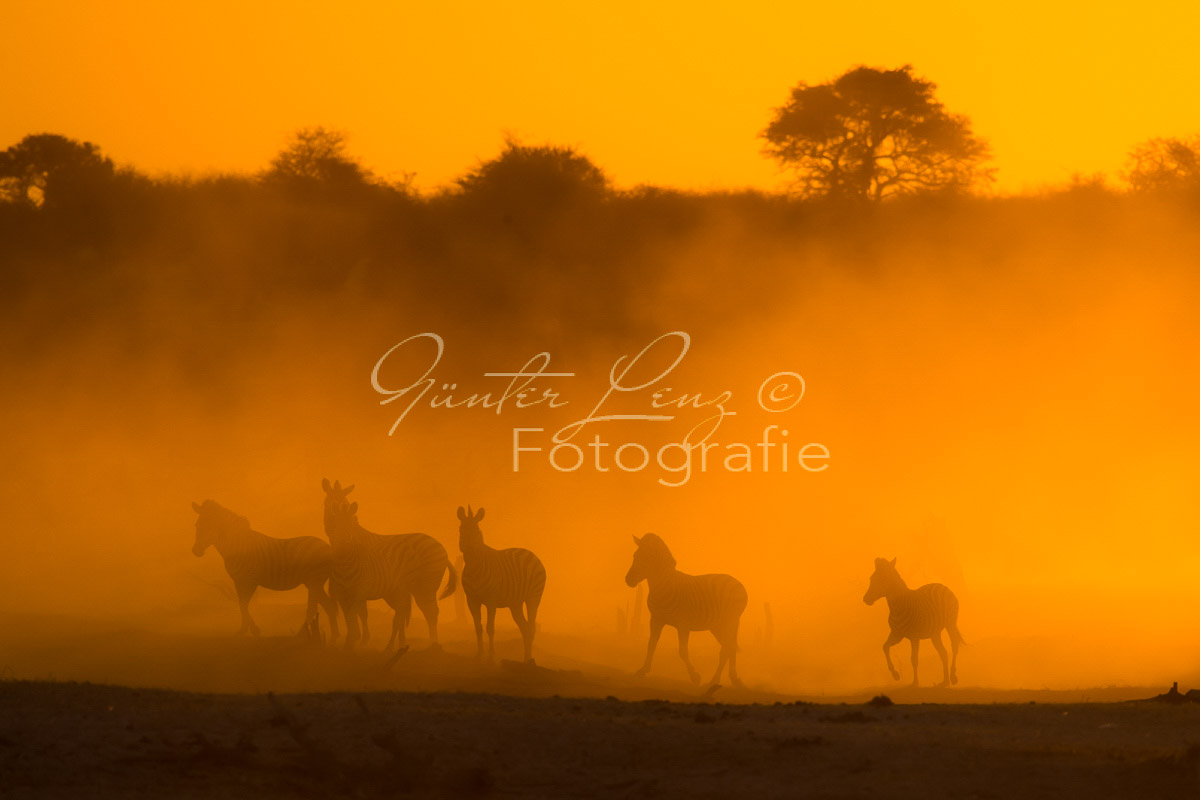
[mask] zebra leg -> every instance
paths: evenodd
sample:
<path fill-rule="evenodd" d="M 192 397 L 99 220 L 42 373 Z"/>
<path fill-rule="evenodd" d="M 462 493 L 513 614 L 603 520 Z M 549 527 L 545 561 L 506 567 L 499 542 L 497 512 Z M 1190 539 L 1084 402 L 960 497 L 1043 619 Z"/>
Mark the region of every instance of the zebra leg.
<path fill-rule="evenodd" d="M 511 614 L 521 633 L 524 646 L 526 663 L 532 663 L 532 632 L 526 619 L 522 604 L 518 604 L 510 607 Z"/>
<path fill-rule="evenodd" d="M 319 613 L 318 596 L 316 591 L 322 591 L 313 583 L 307 584 L 308 595 L 306 611 L 304 623 L 298 632 L 297 636 L 307 636 L 315 639 L 319 638 Z"/>
<path fill-rule="evenodd" d="M 653 659 L 664 624 L 652 616 L 650 623 L 650 634 L 645 661 L 640 669 L 635 672 L 636 676 L 643 676 L 647 674 L 650 669 Z"/>
<path fill-rule="evenodd" d="M 358 608 L 357 615 L 361 623 L 361 640 L 364 645 L 369 641 L 370 635 L 368 620 L 368 608 L 365 599 Z"/>
<path fill-rule="evenodd" d="M 698 683 L 700 679 L 700 675 L 695 669 L 690 661 L 688 650 L 690 631 L 685 629 L 677 629 L 678 635 L 679 654 L 688 671 L 689 679 L 694 683 Z"/>
<path fill-rule="evenodd" d="M 527 622 L 528 634 L 528 649 L 527 660 L 531 663 L 535 663 L 532 654 L 532 646 L 537 630 L 536 617 L 541 598 L 541 594 L 527 600 L 526 605 L 528 612 Z"/>
<path fill-rule="evenodd" d="M 742 683 L 737 675 L 736 663 L 737 645 L 737 631 L 736 626 L 731 632 L 723 632 L 720 636 L 714 630 L 714 635 L 717 639 L 721 647 L 717 670 L 711 683 L 715 685 L 719 683 L 724 666 L 728 661 L 730 681 L 734 686 L 742 687 Z"/>
<path fill-rule="evenodd" d="M 904 638 L 892 631 L 883 645 L 883 650 L 887 666 L 890 673 L 895 680 L 899 680 L 900 674 L 895 668 L 891 659 L 890 654 L 891 648 L 900 642 Z"/>
<path fill-rule="evenodd" d="M 950 674 L 949 661 L 947 656 L 947 652 L 941 638 L 941 631 L 939 630 L 932 638 L 933 647 L 938 654 L 942 662 L 944 677 L 942 682 L 937 686 L 944 687 L 950 685 Z"/>
<path fill-rule="evenodd" d="M 959 647 L 962 642 L 962 638 L 957 626 L 956 622 L 950 624 L 947 629 L 950 638 L 951 646 L 951 654 L 950 677 L 951 684 L 957 684 L 957 676 L 956 669 L 957 655 Z"/>
<path fill-rule="evenodd" d="M 486 607 L 487 611 L 487 620 L 486 625 L 489 643 L 488 654 L 488 659 L 489 663 L 493 661 L 495 653 L 494 648 L 494 634 L 496 607 L 490 605 Z"/>
<path fill-rule="evenodd" d="M 915 688 L 919 686 L 918 663 L 920 638 L 915 637 L 910 637 L 911 649 L 911 661 L 913 672 L 913 680 L 911 685 Z"/>
<path fill-rule="evenodd" d="M 423 590 L 419 595 L 413 596 L 427 623 L 431 648 L 435 649 L 439 647 L 438 636 L 438 627 L 439 611 L 436 587 L 427 592 Z"/>
<path fill-rule="evenodd" d="M 258 627 L 251 618 L 248 607 L 249 603 L 257 588 L 257 584 L 243 583 L 238 583 L 235 587 L 238 598 L 241 615 L 241 627 L 238 634 L 243 634 L 248 632 L 257 637 L 260 632 Z"/>
<path fill-rule="evenodd" d="M 365 629 L 365 602 L 363 611 L 360 615 L 360 609 L 354 604 L 343 599 L 338 601 L 342 608 L 346 624 L 346 637 L 344 645 L 346 650 L 352 650 L 362 636 L 359 625 L 361 615 L 364 620 L 363 625 Z"/>
<path fill-rule="evenodd" d="M 477 658 L 482 661 L 483 655 L 483 630 L 481 620 L 481 604 L 468 596 L 467 601 L 468 607 L 472 617 L 477 638 Z"/>
<path fill-rule="evenodd" d="M 337 618 L 338 614 L 338 607 L 336 603 L 329 594 L 325 592 L 322 584 L 317 584 L 316 589 L 318 593 L 318 600 L 320 604 L 324 609 L 329 619 L 330 631 L 330 644 L 337 639 L 339 632 L 338 622 Z"/>
<path fill-rule="evenodd" d="M 401 599 L 389 599 L 388 602 L 394 610 L 392 634 L 383 652 L 391 652 L 394 646 L 404 646 L 406 642 L 406 628 L 411 615 L 411 597 L 406 591 Z"/>

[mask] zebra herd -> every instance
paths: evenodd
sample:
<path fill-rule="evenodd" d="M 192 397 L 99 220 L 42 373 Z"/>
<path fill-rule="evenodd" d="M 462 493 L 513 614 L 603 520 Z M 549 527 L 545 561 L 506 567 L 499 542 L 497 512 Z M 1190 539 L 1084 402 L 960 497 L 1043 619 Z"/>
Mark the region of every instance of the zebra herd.
<path fill-rule="evenodd" d="M 441 542 L 423 533 L 380 535 L 364 529 L 358 521 L 358 504 L 347 497 L 354 488 L 324 479 L 324 529 L 328 542 L 313 536 L 278 539 L 252 530 L 247 519 L 210 500 L 191 504 L 198 515 L 193 553 L 201 557 L 211 545 L 220 553 L 235 587 L 241 613 L 241 633 L 260 633 L 249 612 L 249 602 L 259 587 L 281 591 L 306 586 L 308 599 L 302 634 L 317 635 L 320 607 L 326 611 L 332 639 L 339 637 L 339 607 L 346 626 L 345 648 L 368 641 L 367 602 L 382 599 L 394 610 L 392 632 L 384 652 L 407 650 L 406 635 L 413 600 L 426 620 L 431 647 L 438 648 L 438 601 L 454 594 L 460 579 Z M 664 626 L 677 629 L 680 656 L 693 683 L 701 679 L 688 654 L 689 634 L 694 631 L 710 631 L 720 645 L 719 662 L 711 684 L 718 684 L 727 664 L 731 684 L 742 685 L 737 673 L 738 628 L 749 597 L 739 580 L 724 574 L 690 575 L 677 569 L 675 560 L 662 538 L 652 533 L 632 537 L 637 547 L 625 580 L 630 588 L 647 581 L 650 633 L 645 660 L 636 675 L 648 673 Z M 488 661 L 494 658 L 494 629 L 496 609 L 509 608 L 523 639 L 525 661 L 532 663 L 537 614 L 546 581 L 546 570 L 534 552 L 521 548 L 496 549 L 485 544 L 480 526 L 485 510 L 458 507 L 461 586 L 474 623 L 478 658 L 484 659 L 482 611 L 487 609 Z M 877 559 L 864 600 L 869 605 L 884 597 L 889 605 L 889 635 L 883 646 L 887 667 L 894 679 L 900 677 L 891 660 L 890 649 L 904 639 L 910 640 L 914 687 L 917 683 L 919 641 L 930 638 L 943 666 L 943 686 L 957 683 L 956 656 L 963 641 L 957 626 L 958 600 L 950 589 L 937 583 L 909 589 L 895 567 L 896 560 Z M 940 635 L 947 630 L 952 653 L 949 659 Z"/>

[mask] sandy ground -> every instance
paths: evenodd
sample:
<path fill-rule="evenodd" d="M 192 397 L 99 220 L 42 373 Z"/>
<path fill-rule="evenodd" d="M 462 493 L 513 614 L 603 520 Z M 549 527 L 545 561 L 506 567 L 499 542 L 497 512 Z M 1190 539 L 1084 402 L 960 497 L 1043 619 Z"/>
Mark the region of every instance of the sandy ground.
<path fill-rule="evenodd" d="M 868 706 L 791 704 L 761 705 L 525 697 L 467 693 L 332 693 L 273 695 L 228 695 L 120 688 L 87 684 L 8 681 L 0 685 L 0 782 L 4 797 L 385 797 L 399 795 L 562 797 L 1071 797 L 1188 797 L 1198 793 L 1200 722 L 1200 706 L 1141 703 Z"/>
<path fill-rule="evenodd" d="M 452 639 L 438 652 L 421 642 L 391 665 L 379 650 L 351 653 L 286 636 L 252 638 L 26 624 L 9 621 L 0 637 L 0 797 L 388 797 L 392 796 L 651 797 L 1184 797 L 1200 795 L 1200 705 L 1141 701 L 1166 687 L 1047 691 L 1002 691 L 965 687 L 947 690 L 886 688 L 895 706 L 867 704 L 878 688 L 834 699 L 783 695 L 758 687 L 712 690 L 662 676 L 636 678 L 627 671 L 550 655 L 557 641 L 547 636 L 547 668 L 504 662 L 487 667 L 472 657 L 473 642 Z M 519 641 L 505 639 L 500 655 L 519 653 Z"/>

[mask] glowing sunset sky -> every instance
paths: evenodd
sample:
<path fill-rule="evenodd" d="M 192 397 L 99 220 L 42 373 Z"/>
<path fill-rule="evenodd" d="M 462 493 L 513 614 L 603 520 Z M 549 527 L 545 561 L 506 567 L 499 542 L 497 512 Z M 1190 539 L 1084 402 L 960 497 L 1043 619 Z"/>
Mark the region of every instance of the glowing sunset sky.
<path fill-rule="evenodd" d="M 5 2 L 6 43 L 0 50 L 0 148 L 28 133 L 50 131 L 96 142 L 118 161 L 152 171 L 254 170 L 265 164 L 293 128 L 321 124 L 350 132 L 352 152 L 386 178 L 416 171 L 418 186 L 436 187 L 499 151 L 507 131 L 528 142 L 575 145 L 607 169 L 620 186 L 653 183 L 693 188 L 778 187 L 781 177 L 761 152 L 757 135 L 797 81 L 822 82 L 859 63 L 890 68 L 907 63 L 940 86 L 939 96 L 952 111 L 966 113 L 994 149 L 1000 189 L 1014 190 L 1067 180 L 1073 172 L 1118 171 L 1130 146 L 1145 138 L 1200 132 L 1200 62 L 1194 55 L 1194 31 L 1200 28 L 1200 5 L 1189 3 L 1118 12 L 1113 4 L 1078 3 L 1062 9 L 1043 2 L 929 3 L 919 10 L 889 2 L 857 3 L 852 17 L 842 4 L 770 3 L 512 3 L 351 3 L 345 8 L 298 2 L 73 3 L 13 0 Z"/>

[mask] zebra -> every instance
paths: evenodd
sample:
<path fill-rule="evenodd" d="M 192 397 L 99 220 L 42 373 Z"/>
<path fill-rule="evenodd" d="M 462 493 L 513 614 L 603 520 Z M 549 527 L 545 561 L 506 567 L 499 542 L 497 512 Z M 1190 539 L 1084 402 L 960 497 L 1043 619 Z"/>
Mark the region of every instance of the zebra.
<path fill-rule="evenodd" d="M 488 661 L 494 660 L 494 623 L 497 608 L 509 608 L 522 636 L 526 663 L 533 664 L 532 650 L 538 608 L 545 588 L 546 574 L 543 564 L 533 552 L 520 548 L 494 549 L 485 543 L 478 523 L 484 518 L 485 508 L 473 513 L 469 505 L 466 510 L 459 506 L 457 514 L 460 521 L 459 544 L 463 559 L 462 584 L 477 636 L 477 658 L 483 659 L 481 606 L 487 607 Z"/>
<path fill-rule="evenodd" d="M 370 532 L 360 525 L 357 517 L 358 503 L 349 503 L 347 496 L 355 486 L 342 487 L 340 481 L 332 484 L 325 478 L 322 485 L 326 495 L 324 516 L 325 530 L 332 546 L 333 560 L 330 593 L 342 607 L 347 627 L 346 649 L 352 649 L 359 640 L 366 641 L 366 602 L 375 599 L 383 599 L 395 610 L 392 634 L 384 651 L 405 643 L 405 630 L 411 615 L 411 602 L 415 600 L 427 622 L 430 640 L 434 648 L 438 647 L 438 600 L 448 597 L 456 590 L 458 576 L 448 558 L 445 548 L 435 539 L 423 533 L 381 535 Z M 449 571 L 445 590 L 439 598 L 437 592 L 443 573 Z"/>
<path fill-rule="evenodd" d="M 214 546 L 223 558 L 226 570 L 235 585 L 242 618 L 239 634 L 259 635 L 260 631 L 249 612 L 249 602 L 259 586 L 283 592 L 304 585 L 309 589 L 305 623 L 299 633 L 317 634 L 318 629 L 318 605 L 324 607 L 329 618 L 332 638 L 338 635 L 337 606 L 323 588 L 331 574 L 333 560 L 331 546 L 317 537 L 309 536 L 282 539 L 268 536 L 252 530 L 247 519 L 208 499 L 203 504 L 191 503 L 198 516 L 193 554 L 202 557 L 210 546 Z"/>
<path fill-rule="evenodd" d="M 648 674 L 664 624 L 676 627 L 679 643 L 679 654 L 693 683 L 699 683 L 700 676 L 691 663 L 688 653 L 689 634 L 693 631 L 711 631 L 720 645 L 720 659 L 711 684 L 717 685 L 727 662 L 731 682 L 736 686 L 742 686 L 736 667 L 737 640 L 740 618 L 748 603 L 747 591 L 737 579 L 725 574 L 690 575 L 676 569 L 676 561 L 662 538 L 652 533 L 640 537 L 632 536 L 637 548 L 625 580 L 632 589 L 645 579 L 649 588 L 647 603 L 650 613 L 650 636 L 645 661 L 636 674 L 640 676 Z"/>
<path fill-rule="evenodd" d="M 918 687 L 918 657 L 920 639 L 930 639 L 942 662 L 944 677 L 939 687 L 958 683 L 956 664 L 958 650 L 963 641 L 957 625 L 959 606 L 957 598 L 949 588 L 939 583 L 926 584 L 916 589 L 909 589 L 896 568 L 896 557 L 891 560 L 876 558 L 868 589 L 862 599 L 869 606 L 882 597 L 888 602 L 890 634 L 882 646 L 886 662 L 893 679 L 900 680 L 900 675 L 893 665 L 890 655 L 891 648 L 905 638 L 911 642 L 911 660 L 913 672 L 912 687 Z M 949 634 L 952 653 L 949 661 L 940 635 L 944 628 Z"/>

